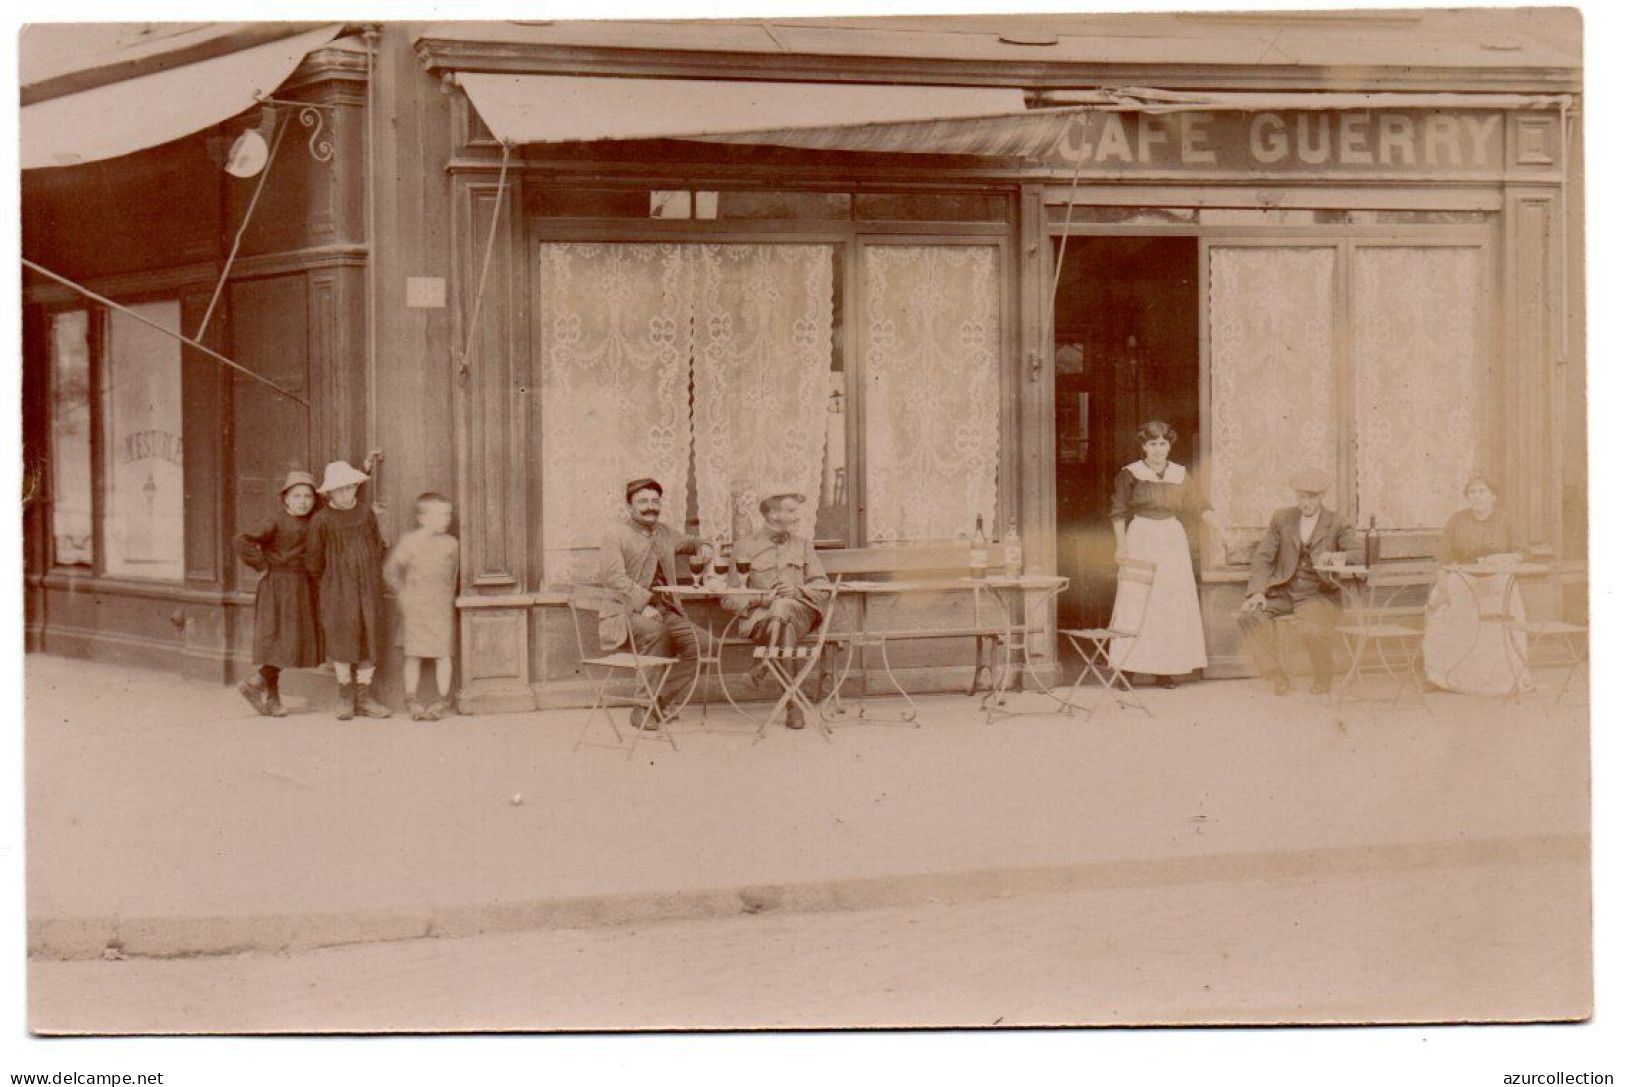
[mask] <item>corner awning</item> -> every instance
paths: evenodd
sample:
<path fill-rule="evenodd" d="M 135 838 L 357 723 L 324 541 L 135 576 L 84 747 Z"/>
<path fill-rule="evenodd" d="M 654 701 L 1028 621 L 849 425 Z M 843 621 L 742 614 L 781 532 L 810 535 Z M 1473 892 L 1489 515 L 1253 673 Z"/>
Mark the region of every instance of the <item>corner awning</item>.
<path fill-rule="evenodd" d="M 20 112 L 20 163 L 22 170 L 66 166 L 117 157 L 175 140 L 218 124 L 254 106 L 258 95 L 269 95 L 287 79 L 308 53 L 333 41 L 343 25 L 331 24 L 220 55 L 153 71 L 24 105 Z"/>
<path fill-rule="evenodd" d="M 831 130 L 1018 115 L 1025 112 L 1025 97 L 1020 89 L 938 86 L 514 75 L 463 72 L 457 77 L 477 112 L 499 141 L 513 145 L 586 141 L 660 139 L 736 142 L 774 142 L 758 138 L 764 133 Z"/>

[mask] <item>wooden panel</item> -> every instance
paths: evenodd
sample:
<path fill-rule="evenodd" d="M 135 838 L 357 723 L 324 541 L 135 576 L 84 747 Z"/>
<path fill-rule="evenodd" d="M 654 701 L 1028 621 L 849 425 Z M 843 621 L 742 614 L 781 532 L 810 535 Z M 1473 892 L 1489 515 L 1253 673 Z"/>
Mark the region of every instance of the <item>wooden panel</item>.
<path fill-rule="evenodd" d="M 239 373 L 233 377 L 233 442 L 235 489 L 234 523 L 240 531 L 273 513 L 281 478 L 291 469 L 320 470 L 311 460 L 311 421 L 305 408 Z M 301 274 L 237 283 L 231 289 L 233 348 L 237 362 L 295 394 L 311 398 L 306 279 Z M 241 567 L 238 582 L 253 582 L 253 575 Z"/>
<path fill-rule="evenodd" d="M 1555 196 L 1549 190 L 1511 190 L 1508 195 L 1504 345 L 1507 414 L 1502 477 L 1506 480 L 1505 506 L 1520 522 L 1531 544 L 1551 544 L 1562 538 L 1561 495 L 1563 468 L 1553 415 L 1554 326 L 1551 291 Z"/>
<path fill-rule="evenodd" d="M 190 582 L 222 583 L 226 567 L 222 534 L 231 491 L 228 481 L 230 454 L 226 444 L 232 401 L 232 372 L 214 359 L 188 348 L 181 352 L 182 388 L 183 475 L 185 490 L 185 578 Z M 211 291 L 192 291 L 181 298 L 181 323 L 184 334 L 195 335 L 208 308 Z M 217 350 L 228 342 L 224 333 L 224 315 L 216 313 L 202 341 Z"/>
<path fill-rule="evenodd" d="M 524 612 L 501 612 L 494 614 L 473 614 L 466 619 L 469 649 L 465 656 L 465 675 L 471 681 L 520 678 L 522 674 L 523 647 L 525 640 L 523 626 Z"/>
<path fill-rule="evenodd" d="M 521 231 L 517 226 L 518 199 L 512 185 L 502 198 L 506 201 L 490 256 L 483 295 L 478 294 L 492 219 L 498 208 L 497 185 L 482 181 L 466 183 L 458 201 L 458 281 L 456 293 L 460 307 L 455 350 L 465 345 L 477 295 L 479 300 L 478 328 L 468 355 L 456 372 L 459 406 L 460 494 L 462 498 L 465 578 L 475 588 L 510 588 L 520 583 L 525 562 L 525 500 L 528 478 L 525 401 L 528 381 L 520 362 L 527 339 L 528 300 Z"/>

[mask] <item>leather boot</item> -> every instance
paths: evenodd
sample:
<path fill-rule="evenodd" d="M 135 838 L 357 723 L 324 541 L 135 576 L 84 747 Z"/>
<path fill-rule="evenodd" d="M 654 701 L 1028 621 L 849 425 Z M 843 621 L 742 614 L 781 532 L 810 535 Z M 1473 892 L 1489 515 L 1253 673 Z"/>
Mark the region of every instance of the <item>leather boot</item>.
<path fill-rule="evenodd" d="M 266 694 L 264 702 L 266 708 L 264 712 L 273 717 L 286 717 L 289 713 L 280 701 L 279 680 L 265 680 Z"/>
<path fill-rule="evenodd" d="M 345 721 L 353 719 L 355 712 L 355 685 L 350 683 L 339 683 L 339 702 L 336 715 L 337 719 Z"/>
<path fill-rule="evenodd" d="M 370 691 L 370 684 L 358 684 L 356 684 L 354 704 L 356 714 L 370 718 L 387 718 L 392 716 L 392 711 L 380 703 L 372 699 Z"/>
<path fill-rule="evenodd" d="M 242 696 L 254 709 L 256 713 L 262 716 L 270 715 L 267 698 L 267 684 L 262 676 L 257 672 L 252 674 L 237 685 L 237 689 Z"/>

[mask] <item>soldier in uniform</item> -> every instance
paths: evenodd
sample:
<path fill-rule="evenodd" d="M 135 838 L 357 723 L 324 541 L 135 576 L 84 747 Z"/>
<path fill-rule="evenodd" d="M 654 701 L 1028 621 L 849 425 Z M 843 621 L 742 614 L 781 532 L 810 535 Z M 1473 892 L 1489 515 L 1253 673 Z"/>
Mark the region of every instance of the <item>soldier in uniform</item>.
<path fill-rule="evenodd" d="M 772 597 L 727 597 L 723 606 L 740 615 L 738 630 L 761 646 L 793 646 L 819 626 L 828 597 L 828 581 L 810 538 L 797 533 L 805 496 L 788 484 L 771 484 L 759 490 L 762 528 L 734 543 L 734 561 L 748 588 L 772 590 Z M 802 709 L 793 700 L 786 705 L 786 727 L 797 730 L 805 726 Z M 752 671 L 752 681 L 759 684 L 767 676 L 764 665 Z"/>

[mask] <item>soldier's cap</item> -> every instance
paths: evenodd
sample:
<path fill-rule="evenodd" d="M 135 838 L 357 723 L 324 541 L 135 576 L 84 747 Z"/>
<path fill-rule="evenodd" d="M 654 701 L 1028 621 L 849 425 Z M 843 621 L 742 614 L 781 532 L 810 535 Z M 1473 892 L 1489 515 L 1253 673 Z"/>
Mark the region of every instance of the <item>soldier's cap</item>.
<path fill-rule="evenodd" d="M 663 488 L 659 482 L 652 478 L 644 477 L 629 481 L 625 488 L 625 500 L 630 503 L 636 494 L 644 490 L 652 490 L 663 497 Z"/>
<path fill-rule="evenodd" d="M 806 495 L 793 484 L 780 480 L 774 480 L 758 488 L 758 498 L 760 502 L 781 497 L 790 497 L 801 503 L 806 503 Z"/>

